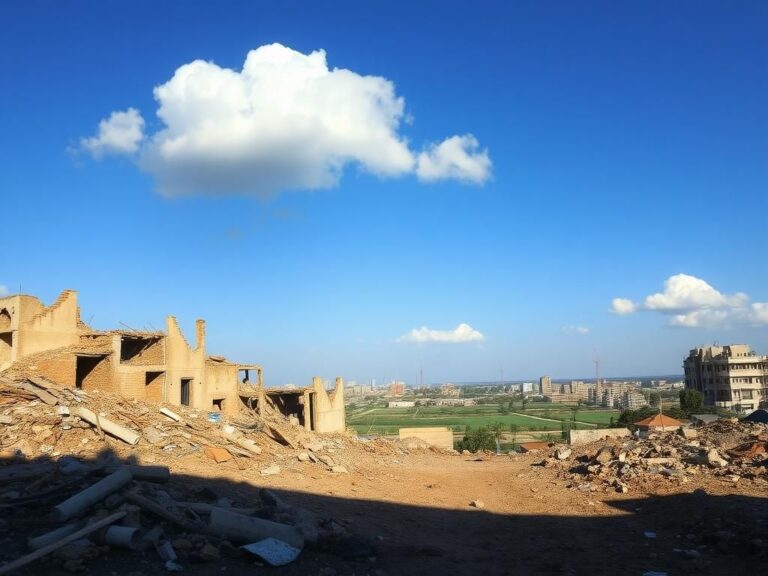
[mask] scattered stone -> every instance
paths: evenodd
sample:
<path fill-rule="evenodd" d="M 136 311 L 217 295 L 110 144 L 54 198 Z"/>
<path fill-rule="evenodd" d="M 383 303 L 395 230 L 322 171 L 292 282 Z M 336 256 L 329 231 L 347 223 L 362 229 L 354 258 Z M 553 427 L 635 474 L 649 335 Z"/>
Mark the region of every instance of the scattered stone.
<path fill-rule="evenodd" d="M 484 502 L 481 500 L 472 500 L 474 501 L 470 502 L 470 506 L 473 507 L 480 509 L 484 508 L 485 506 Z"/>
<path fill-rule="evenodd" d="M 185 538 L 177 538 L 172 541 L 172 545 L 174 549 L 182 551 L 187 551 L 192 549 L 193 545 L 191 541 Z"/>
<path fill-rule="evenodd" d="M 684 553 L 685 557 L 692 559 L 696 559 L 701 557 L 701 553 L 697 550 L 693 549 L 687 549 L 689 550 L 684 550 L 683 554 Z"/>
<path fill-rule="evenodd" d="M 206 542 L 203 546 L 198 552 L 198 554 L 203 560 L 208 561 L 218 560 L 220 558 L 220 554 L 218 548 Z"/>
<path fill-rule="evenodd" d="M 163 444 L 167 435 L 163 433 L 159 430 L 153 426 L 149 426 L 142 429 L 143 437 L 147 439 L 147 441 L 154 445 Z"/>
<path fill-rule="evenodd" d="M 330 456 L 326 455 L 319 455 L 318 458 L 322 463 L 330 467 L 336 466 L 334 461 Z"/>
<path fill-rule="evenodd" d="M 705 461 L 707 465 L 713 468 L 718 468 L 726 467 L 729 463 L 724 459 L 722 458 L 717 450 L 713 448 L 709 450 L 706 454 Z"/>
<path fill-rule="evenodd" d="M 221 463 L 226 462 L 232 459 L 232 454 L 225 449 L 216 447 L 209 446 L 204 449 L 205 455 L 213 460 L 217 463 Z M 168 449 L 167 445 L 164 449 Z"/>
<path fill-rule="evenodd" d="M 564 447 L 559 447 L 555 452 L 555 456 L 557 460 L 565 460 L 569 458 L 572 454 L 572 449 Z"/>
<path fill-rule="evenodd" d="M 264 476 L 275 475 L 280 474 L 281 470 L 280 466 L 274 464 L 264 469 L 260 470 L 260 475 Z"/>
<path fill-rule="evenodd" d="M 612 447 L 608 446 L 603 446 L 597 453 L 594 458 L 595 461 L 601 464 L 606 464 L 610 462 L 613 458 L 613 451 Z"/>
<path fill-rule="evenodd" d="M 298 460 L 302 462 L 306 462 L 310 460 L 310 455 L 306 452 L 300 452 L 297 456 Z"/>
<path fill-rule="evenodd" d="M 331 472 L 339 474 L 347 474 L 348 472 L 347 468 L 343 466 L 339 465 L 335 465 L 331 467 Z"/>
<path fill-rule="evenodd" d="M 684 439 L 694 439 L 698 437 L 698 432 L 696 429 L 687 427 L 680 428 L 680 433 Z"/>

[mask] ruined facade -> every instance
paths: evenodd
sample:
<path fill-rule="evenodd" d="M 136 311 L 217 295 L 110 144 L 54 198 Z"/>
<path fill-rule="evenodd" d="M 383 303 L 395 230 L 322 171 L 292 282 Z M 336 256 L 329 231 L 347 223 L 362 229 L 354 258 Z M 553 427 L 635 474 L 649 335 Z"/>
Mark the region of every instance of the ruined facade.
<path fill-rule="evenodd" d="M 730 345 L 701 347 L 690 350 L 688 357 L 684 359 L 685 384 L 686 388 L 697 390 L 703 394 L 705 404 L 724 408 L 738 412 L 750 412 L 764 405 L 768 400 L 768 356 L 758 355 L 746 344 L 731 344 Z"/>
<path fill-rule="evenodd" d="M 166 331 L 153 332 L 129 330 L 96 331 L 81 321 L 76 291 L 65 290 L 52 306 L 46 307 L 36 296 L 16 295 L 0 298 L 0 373 L 9 378 L 34 375 L 42 376 L 62 386 L 90 390 L 101 390 L 140 400 L 188 406 L 203 411 L 219 411 L 230 417 L 253 404 L 253 394 L 271 403 L 287 416 L 300 414 L 299 423 L 309 430 L 320 432 L 345 431 L 343 384 L 338 378 L 336 388 L 330 395 L 317 377 L 311 387 L 290 390 L 291 394 L 263 387 L 262 367 L 255 364 L 239 364 L 206 353 L 205 322 L 197 319 L 194 347 L 188 343 L 173 316 L 166 317 Z"/>

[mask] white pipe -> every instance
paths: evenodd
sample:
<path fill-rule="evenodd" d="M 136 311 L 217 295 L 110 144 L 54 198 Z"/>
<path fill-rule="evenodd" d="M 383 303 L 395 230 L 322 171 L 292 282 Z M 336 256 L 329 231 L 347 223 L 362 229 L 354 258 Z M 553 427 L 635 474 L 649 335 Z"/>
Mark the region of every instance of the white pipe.
<path fill-rule="evenodd" d="M 79 407 L 77 413 L 80 418 L 95 426 L 99 427 L 104 431 L 120 439 L 129 444 L 136 445 L 141 437 L 141 435 L 104 417 L 100 417 L 93 412 L 83 407 Z"/>
<path fill-rule="evenodd" d="M 275 538 L 299 549 L 303 549 L 304 539 L 299 529 L 295 527 L 270 521 L 255 517 L 234 513 L 221 508 L 215 508 L 211 509 L 209 526 L 213 535 L 224 537 L 236 541 L 250 543 L 257 542 L 266 538 Z"/>
<path fill-rule="evenodd" d="M 52 511 L 52 518 L 58 522 L 64 522 L 76 516 L 94 504 L 102 500 L 112 493 L 118 490 L 132 481 L 132 475 L 130 470 L 126 467 L 119 470 L 113 473 L 86 489 L 71 497 L 55 507 Z"/>
<path fill-rule="evenodd" d="M 167 408 L 161 408 L 160 407 L 159 412 L 177 422 L 181 422 L 181 417 Z"/>

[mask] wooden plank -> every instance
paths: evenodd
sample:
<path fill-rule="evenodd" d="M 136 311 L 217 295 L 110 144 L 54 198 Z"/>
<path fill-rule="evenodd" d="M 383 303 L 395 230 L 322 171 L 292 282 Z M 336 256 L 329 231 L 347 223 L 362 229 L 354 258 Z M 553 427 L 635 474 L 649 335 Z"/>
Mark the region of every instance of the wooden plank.
<path fill-rule="evenodd" d="M 37 387 L 27 382 L 22 383 L 16 384 L 19 388 L 34 395 L 47 405 L 54 405 L 58 404 L 58 398 L 57 398 L 48 392 Z"/>
<path fill-rule="evenodd" d="M 125 511 L 119 511 L 101 520 L 88 525 L 81 529 L 63 538 L 29 554 L 21 557 L 0 567 L 0 575 L 8 574 L 49 554 L 71 542 L 75 541 L 117 521 L 123 518 L 128 513 Z"/>

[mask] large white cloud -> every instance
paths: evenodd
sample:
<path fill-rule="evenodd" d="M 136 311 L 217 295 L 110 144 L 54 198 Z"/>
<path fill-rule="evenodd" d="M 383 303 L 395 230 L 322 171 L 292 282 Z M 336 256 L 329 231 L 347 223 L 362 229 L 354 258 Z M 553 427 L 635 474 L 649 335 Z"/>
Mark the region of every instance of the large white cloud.
<path fill-rule="evenodd" d="M 663 291 L 647 296 L 641 305 L 623 297 L 612 300 L 612 312 L 619 314 L 629 314 L 639 310 L 654 311 L 670 315 L 669 324 L 673 326 L 686 327 L 718 327 L 738 325 L 768 325 L 768 303 L 752 302 L 747 294 L 740 292 L 732 294 L 723 294 L 704 280 L 687 274 L 678 274 L 670 277 L 665 281 Z"/>
<path fill-rule="evenodd" d="M 477 184 L 483 184 L 491 175 L 491 162 L 486 150 L 479 151 L 479 142 L 471 134 L 463 136 L 453 136 L 436 145 L 432 145 L 418 156 L 417 169 L 418 176 L 421 180 L 428 181 L 451 179 Z"/>
<path fill-rule="evenodd" d="M 200 60 L 179 66 L 171 79 L 153 90 L 162 127 L 144 141 L 139 152 L 139 166 L 153 176 L 161 193 L 166 195 L 242 193 L 265 196 L 283 190 L 328 188 L 337 184 L 345 167 L 351 164 L 383 178 L 414 174 L 425 180 L 452 179 L 481 184 L 486 180 L 492 166 L 486 150 L 477 151 L 479 145 L 473 136 L 455 136 L 428 148 L 418 159 L 399 129 L 406 118 L 404 98 L 397 96 L 392 82 L 382 77 L 361 75 L 346 69 L 328 69 L 325 51 L 319 50 L 307 55 L 274 43 L 250 51 L 240 72 Z M 101 140 L 101 124 L 98 138 L 83 140 L 83 147 L 97 154 Z"/>
<path fill-rule="evenodd" d="M 486 337 L 481 333 L 465 323 L 461 323 L 454 330 L 436 330 L 425 327 L 414 329 L 397 339 L 398 342 L 426 343 L 430 342 L 451 343 L 462 343 L 478 341 L 483 341 Z"/>
<path fill-rule="evenodd" d="M 748 301 L 748 297 L 742 293 L 737 293 L 733 295 L 724 295 L 700 278 L 685 274 L 679 274 L 669 277 L 664 284 L 664 291 L 650 295 L 645 299 L 644 306 L 648 310 L 671 311 L 680 311 L 704 308 L 727 308 L 740 307 Z"/>
<path fill-rule="evenodd" d="M 131 108 L 124 111 L 115 111 L 110 116 L 99 123 L 97 136 L 81 139 L 80 144 L 82 148 L 97 158 L 109 153 L 122 154 L 131 154 L 135 153 L 144 137 L 144 127 L 145 123 L 138 110 Z"/>

